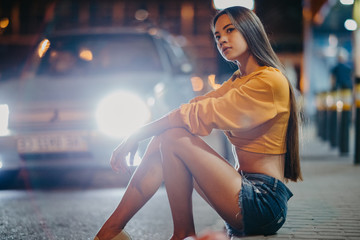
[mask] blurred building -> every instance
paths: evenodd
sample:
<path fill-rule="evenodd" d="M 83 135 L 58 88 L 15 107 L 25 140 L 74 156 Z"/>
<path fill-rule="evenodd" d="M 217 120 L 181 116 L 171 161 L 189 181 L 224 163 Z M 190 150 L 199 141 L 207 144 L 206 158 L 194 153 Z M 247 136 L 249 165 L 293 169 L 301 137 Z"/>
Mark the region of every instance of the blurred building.
<path fill-rule="evenodd" d="M 117 0 L 84 0 L 74 1 L 68 0 L 56 1 L 40 0 L 34 1 L 18 0 L 16 1 L 0 1 L 0 17 L 9 19 L 9 26 L 0 30 L 0 45 L 8 44 L 26 47 L 34 45 L 39 34 L 57 29 L 66 29 L 76 27 L 109 26 L 128 26 L 141 23 L 151 24 L 165 29 L 178 36 L 181 41 L 196 64 L 196 71 L 203 74 L 219 73 L 219 69 L 226 73 L 234 70 L 229 63 L 225 63 L 219 56 L 216 50 L 210 29 L 210 22 L 216 11 L 211 0 L 188 0 L 176 1 L 154 0 L 135 0 L 131 1 Z M 287 0 L 268 1 L 264 0 L 256 0 L 255 5 L 255 10 L 262 20 L 269 33 L 276 51 L 288 55 L 297 55 L 293 58 L 298 72 L 301 61 L 302 43 L 302 11 L 301 0 L 293 0 L 290 5 Z"/>
<path fill-rule="evenodd" d="M 353 31 L 356 29 L 350 29 L 346 26 L 345 22 L 353 18 L 353 10 L 354 0 L 305 0 L 303 4 L 304 42 L 304 49 L 303 53 L 304 59 L 302 69 L 304 70 L 302 75 L 303 79 L 301 87 L 306 94 L 305 102 L 308 114 L 313 115 L 316 110 L 316 95 L 322 92 L 330 91 L 331 87 L 331 70 L 337 62 L 337 52 L 341 49 L 346 49 L 350 56 L 348 64 L 354 66 L 353 58 L 354 60 L 353 52 L 356 42 L 353 41 Z"/>
<path fill-rule="evenodd" d="M 140 23 L 157 26 L 165 29 L 177 36 L 195 63 L 195 73 L 204 75 L 216 74 L 216 76 L 229 75 L 234 69 L 231 65 L 223 60 L 217 52 L 210 29 L 210 22 L 216 11 L 212 0 L 180 0 L 176 1 L 158 0 L 80 0 L 76 1 L 66 0 L 57 1 L 45 0 L 28 1 L 24 0 L 0 1 L 0 20 L 8 19 L 8 25 L 0 24 L 0 59 L 8 58 L 4 61 L 0 61 L 0 69 L 11 69 L 11 64 L 24 58 L 25 54 L 35 43 L 39 35 L 57 29 L 66 29 L 76 27 L 83 28 L 97 26 L 129 26 Z M 303 93 L 310 93 L 308 100 L 312 105 L 315 93 L 330 88 L 329 69 L 334 63 L 334 49 L 341 46 L 352 53 L 351 32 L 344 27 L 344 21 L 352 16 L 352 5 L 345 5 L 338 0 L 255 0 L 255 11 L 263 22 L 275 50 L 287 68 L 294 85 Z M 10 59 L 10 48 L 16 52 L 14 59 Z M 16 46 L 15 51 L 10 46 Z M 18 64 L 16 69 L 22 64 Z"/>

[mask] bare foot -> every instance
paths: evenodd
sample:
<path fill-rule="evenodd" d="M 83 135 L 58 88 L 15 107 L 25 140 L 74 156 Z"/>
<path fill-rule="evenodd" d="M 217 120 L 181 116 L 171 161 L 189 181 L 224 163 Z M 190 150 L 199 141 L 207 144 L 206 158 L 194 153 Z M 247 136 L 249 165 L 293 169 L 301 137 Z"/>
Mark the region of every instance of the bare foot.
<path fill-rule="evenodd" d="M 216 231 L 207 231 L 201 234 L 197 237 L 189 237 L 183 240 L 229 240 L 229 239 L 225 233 Z"/>
<path fill-rule="evenodd" d="M 100 239 L 98 240 L 111 240 L 113 238 L 123 230 L 116 227 L 108 227 L 104 228 L 104 225 L 97 234 L 96 236 Z"/>

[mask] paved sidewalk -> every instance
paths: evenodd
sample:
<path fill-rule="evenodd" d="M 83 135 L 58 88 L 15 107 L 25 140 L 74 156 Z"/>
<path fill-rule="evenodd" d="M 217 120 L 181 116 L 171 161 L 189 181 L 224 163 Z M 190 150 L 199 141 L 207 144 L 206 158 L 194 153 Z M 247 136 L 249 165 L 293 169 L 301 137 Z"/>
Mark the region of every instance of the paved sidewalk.
<path fill-rule="evenodd" d="M 234 239 L 355 239 L 360 239 L 360 166 L 353 165 L 353 146 L 350 146 L 350 152 L 349 156 L 343 157 L 339 157 L 338 150 L 330 148 L 328 143 L 320 140 L 315 136 L 315 132 L 313 128 L 309 127 L 304 130 L 303 137 L 303 143 L 301 149 L 303 176 L 304 174 L 304 181 L 299 183 L 289 183 L 288 185 L 294 194 L 294 197 L 290 199 L 287 221 L 277 234 L 272 236 L 256 236 Z"/>

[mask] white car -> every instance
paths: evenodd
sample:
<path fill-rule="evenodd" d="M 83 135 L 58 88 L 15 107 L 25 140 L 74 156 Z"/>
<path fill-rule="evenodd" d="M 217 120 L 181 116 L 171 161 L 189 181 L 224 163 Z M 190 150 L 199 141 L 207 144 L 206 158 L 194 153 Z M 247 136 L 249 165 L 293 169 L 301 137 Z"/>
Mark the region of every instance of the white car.
<path fill-rule="evenodd" d="M 32 56 L 26 64 L 21 78 L 0 82 L 0 174 L 11 171 L 15 173 L 22 168 L 35 169 L 73 167 L 109 167 L 109 158 L 114 148 L 120 143 L 121 139 L 142 124 L 162 115 L 192 98 L 194 94 L 190 79 L 192 66 L 173 36 L 157 28 L 145 29 L 107 29 L 75 30 L 60 32 L 41 38 Z"/>

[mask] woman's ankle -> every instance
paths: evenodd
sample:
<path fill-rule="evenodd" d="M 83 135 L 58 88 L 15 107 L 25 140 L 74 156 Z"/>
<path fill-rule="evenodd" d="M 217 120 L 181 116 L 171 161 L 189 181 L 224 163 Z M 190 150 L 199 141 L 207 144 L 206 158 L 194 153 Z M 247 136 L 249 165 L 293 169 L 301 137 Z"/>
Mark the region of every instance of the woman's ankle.
<path fill-rule="evenodd" d="M 106 223 L 100 230 L 97 234 L 96 236 L 98 236 L 100 240 L 105 239 L 111 239 L 113 238 L 123 230 L 124 229 L 117 226 L 106 226 Z"/>
<path fill-rule="evenodd" d="M 189 237 L 196 237 L 196 234 L 194 233 L 178 233 L 176 234 L 174 233 L 169 240 L 182 240 Z"/>

